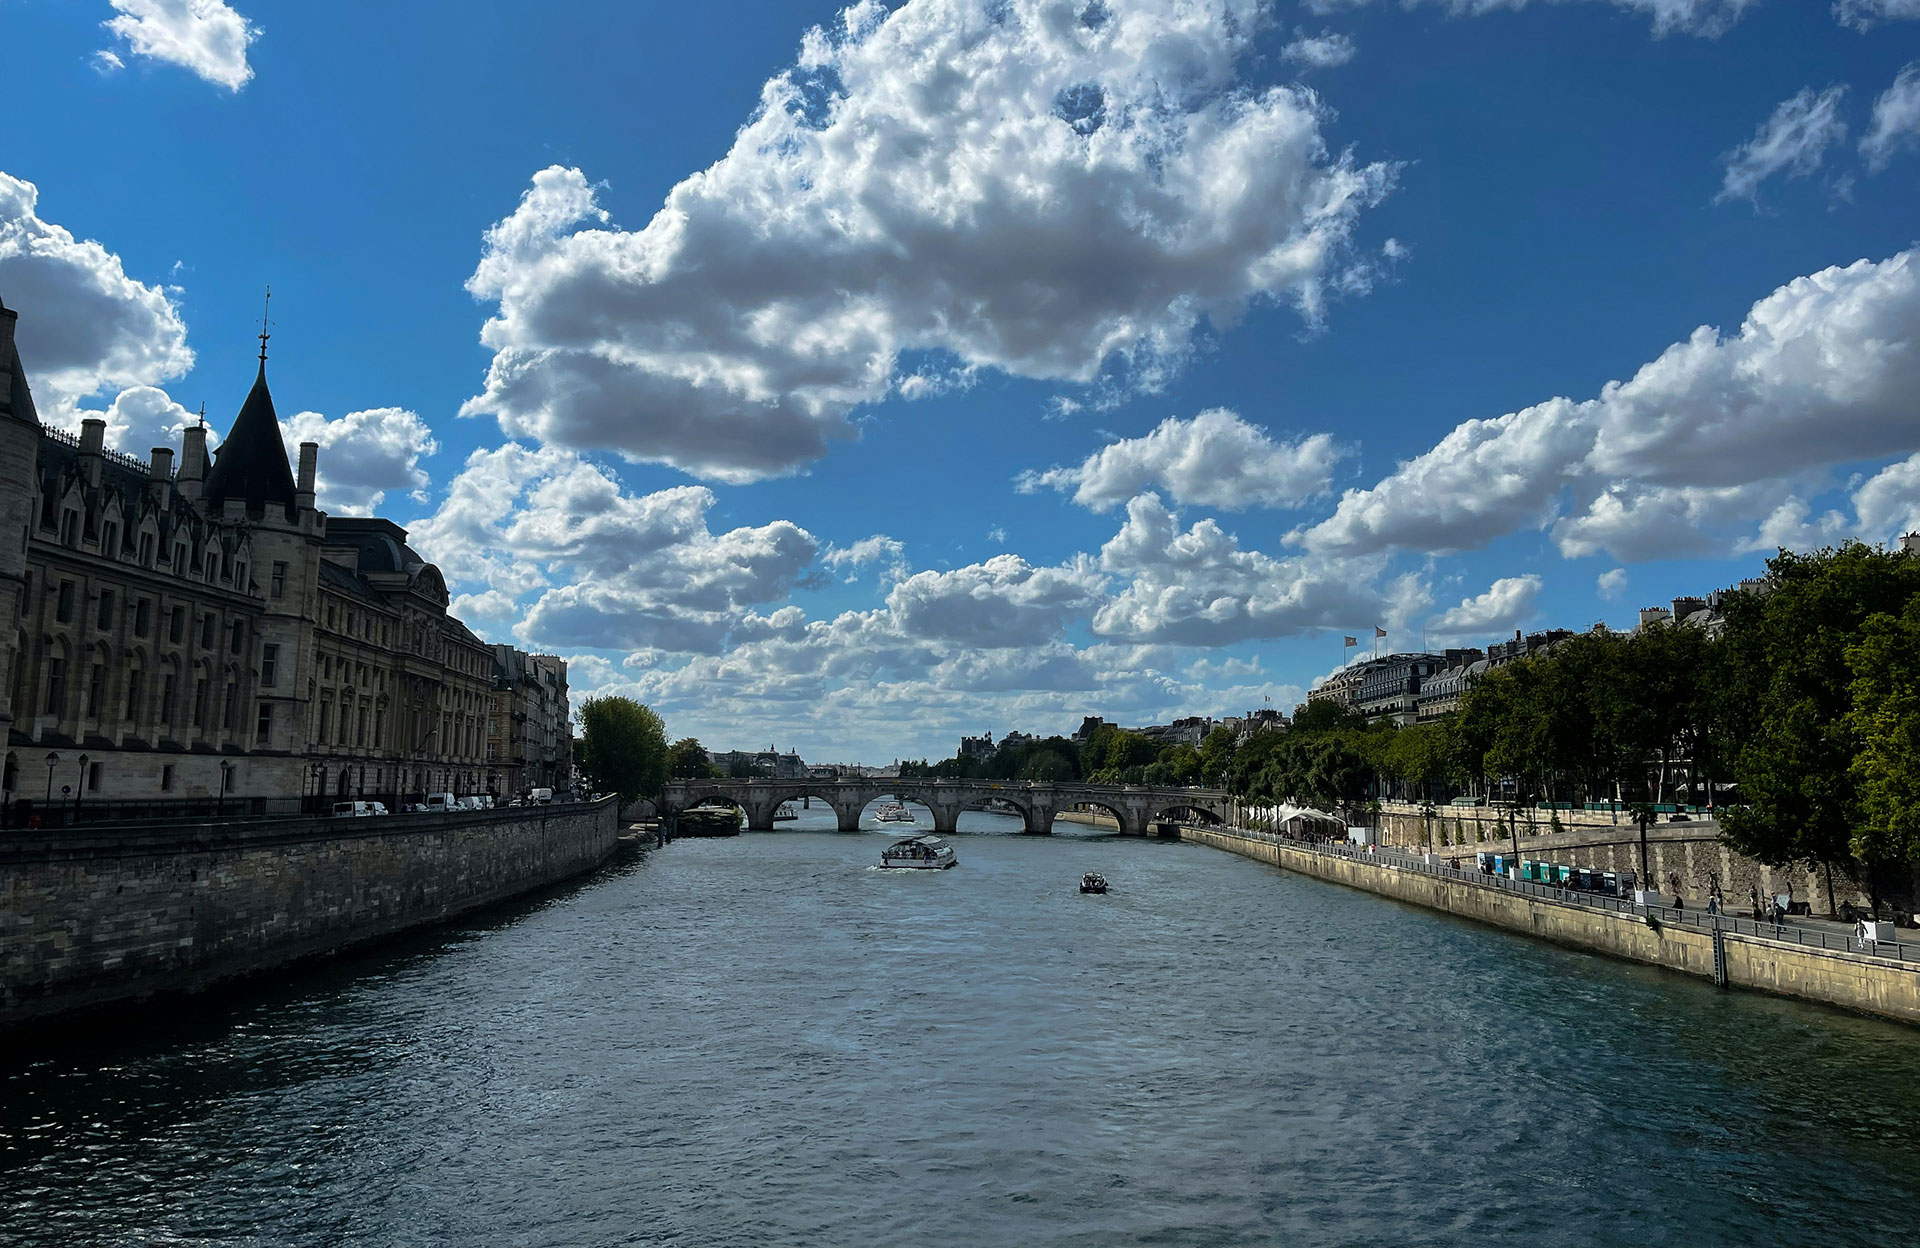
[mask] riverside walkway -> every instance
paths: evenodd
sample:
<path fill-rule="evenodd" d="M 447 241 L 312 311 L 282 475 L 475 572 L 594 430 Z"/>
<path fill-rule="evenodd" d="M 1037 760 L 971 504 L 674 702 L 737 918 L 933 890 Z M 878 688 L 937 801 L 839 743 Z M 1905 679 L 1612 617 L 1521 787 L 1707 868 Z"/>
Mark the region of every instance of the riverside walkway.
<path fill-rule="evenodd" d="M 1283 869 L 1563 945 L 1672 969 L 1726 986 L 1798 997 L 1920 1025 L 1920 941 L 1868 941 L 1830 924 L 1787 921 L 1778 924 L 1661 905 L 1495 876 L 1400 852 L 1321 841 L 1304 841 L 1269 832 L 1233 827 L 1185 825 L 1178 829 L 1181 839 L 1263 861 Z"/>
<path fill-rule="evenodd" d="M 1834 952 L 1865 954 L 1913 962 L 1920 969 L 1920 941 L 1861 941 L 1848 924 L 1798 916 L 1779 923 L 1742 918 L 1724 911 L 1715 916 L 1698 907 L 1680 909 L 1663 904 L 1643 905 L 1631 899 L 1513 879 L 1481 871 L 1428 862 L 1424 857 L 1385 848 L 1363 848 L 1335 841 L 1303 841 L 1253 829 L 1231 828 L 1232 834 L 1342 859 L 1427 874 L 1468 884 L 1608 912 L 1652 918 L 1658 923 L 1709 932 L 1718 931 L 1792 943 Z"/>

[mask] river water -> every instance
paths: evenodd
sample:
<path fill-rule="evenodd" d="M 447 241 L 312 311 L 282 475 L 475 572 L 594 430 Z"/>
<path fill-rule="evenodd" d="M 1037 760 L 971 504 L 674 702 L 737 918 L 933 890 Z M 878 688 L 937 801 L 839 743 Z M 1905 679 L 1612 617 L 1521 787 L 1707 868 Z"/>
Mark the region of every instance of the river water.
<path fill-rule="evenodd" d="M 117 1024 L 96 1042 L 0 1071 L 0 1243 L 42 1245 L 1176 1245 L 1905 1243 L 1920 1231 L 1920 1032 L 1536 944 L 1194 846 L 1075 833 L 1024 839 L 1015 820 L 971 814 L 955 839 L 961 865 L 942 873 L 875 870 L 884 835 L 797 831 L 671 844 L 545 899 L 189 1009 L 186 1016 Z M 1114 881 L 1106 898 L 1077 894 L 1085 870 Z"/>

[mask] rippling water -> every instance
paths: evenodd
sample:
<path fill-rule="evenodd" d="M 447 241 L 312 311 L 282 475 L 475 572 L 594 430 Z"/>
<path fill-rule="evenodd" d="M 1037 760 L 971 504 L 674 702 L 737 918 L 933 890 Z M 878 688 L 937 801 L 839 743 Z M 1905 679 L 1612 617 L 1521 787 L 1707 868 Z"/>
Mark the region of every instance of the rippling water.
<path fill-rule="evenodd" d="M 0 1243 L 44 1245 L 1123 1245 L 1896 1243 L 1920 1234 L 1920 1032 L 1555 949 L 1292 875 L 1202 847 L 1093 836 L 1015 837 L 1016 821 L 972 815 L 954 871 L 878 872 L 879 835 L 790 833 L 674 843 L 537 904 L 320 969 L 283 986 L 196 1006 L 191 1018 L 117 1027 L 96 1046 L 0 1072 Z M 1074 884 L 1087 869 L 1107 874 L 1113 894 L 1082 898 Z"/>

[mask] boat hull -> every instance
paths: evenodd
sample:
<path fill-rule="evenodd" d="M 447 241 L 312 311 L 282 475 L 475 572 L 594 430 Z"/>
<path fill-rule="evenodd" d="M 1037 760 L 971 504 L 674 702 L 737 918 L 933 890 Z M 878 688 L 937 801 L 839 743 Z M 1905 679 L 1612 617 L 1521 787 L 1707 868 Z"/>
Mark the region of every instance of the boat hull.
<path fill-rule="evenodd" d="M 944 859 L 928 860 L 911 860 L 905 859 L 883 860 L 882 865 L 883 869 L 902 869 L 935 870 L 957 866 L 957 858 L 949 857 Z"/>

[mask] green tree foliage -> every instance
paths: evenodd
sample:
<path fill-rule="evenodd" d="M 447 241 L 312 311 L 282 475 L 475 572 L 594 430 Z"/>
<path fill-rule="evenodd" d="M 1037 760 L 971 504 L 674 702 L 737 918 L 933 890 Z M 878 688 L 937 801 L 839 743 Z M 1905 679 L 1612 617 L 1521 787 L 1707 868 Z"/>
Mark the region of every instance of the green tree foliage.
<path fill-rule="evenodd" d="M 1846 650 L 1851 675 L 1849 728 L 1859 747 L 1849 770 L 1857 789 L 1859 810 L 1851 847 L 1855 856 L 1866 865 L 1874 902 L 1878 903 L 1877 875 L 1890 864 L 1920 861 L 1920 598 L 1915 598 L 1898 616 L 1880 612 L 1865 620 L 1858 640 Z"/>
<path fill-rule="evenodd" d="M 659 795 L 667 777 L 667 745 L 665 727 L 660 717 L 647 706 L 618 695 L 586 699 L 579 710 L 583 728 L 579 760 L 598 791 L 617 793 L 622 804 Z"/>
<path fill-rule="evenodd" d="M 1293 731 L 1312 734 L 1336 731 L 1365 729 L 1366 723 L 1364 715 L 1354 709 L 1342 706 L 1330 700 L 1309 701 L 1296 711 L 1292 725 Z"/>
<path fill-rule="evenodd" d="M 1238 735 L 1235 729 L 1222 725 L 1211 730 L 1200 748 L 1200 783 L 1217 787 L 1225 783 L 1230 772 L 1237 749 Z"/>
<path fill-rule="evenodd" d="M 689 737 L 675 742 L 667 750 L 666 763 L 668 775 L 675 779 L 705 779 L 717 774 L 707 751 L 696 738 Z"/>
<path fill-rule="evenodd" d="M 1853 856 L 1856 830 L 1870 822 L 1854 763 L 1863 751 L 1860 724 L 1898 705 L 1877 696 L 1881 688 L 1893 688 L 1898 679 L 1874 657 L 1888 623 L 1866 627 L 1875 616 L 1900 617 L 1920 593 L 1920 558 L 1905 554 L 1888 555 L 1857 543 L 1806 555 L 1783 552 L 1769 562 L 1771 589 L 1763 595 L 1735 595 L 1727 613 L 1724 665 L 1741 697 L 1722 701 L 1732 774 L 1738 786 L 1738 804 L 1724 813 L 1725 837 L 1735 848 L 1771 864 L 1839 865 Z M 1862 675 L 1872 709 L 1857 717 L 1853 703 L 1854 685 Z M 1856 674 L 1848 651 L 1858 652 L 1863 666 Z"/>

